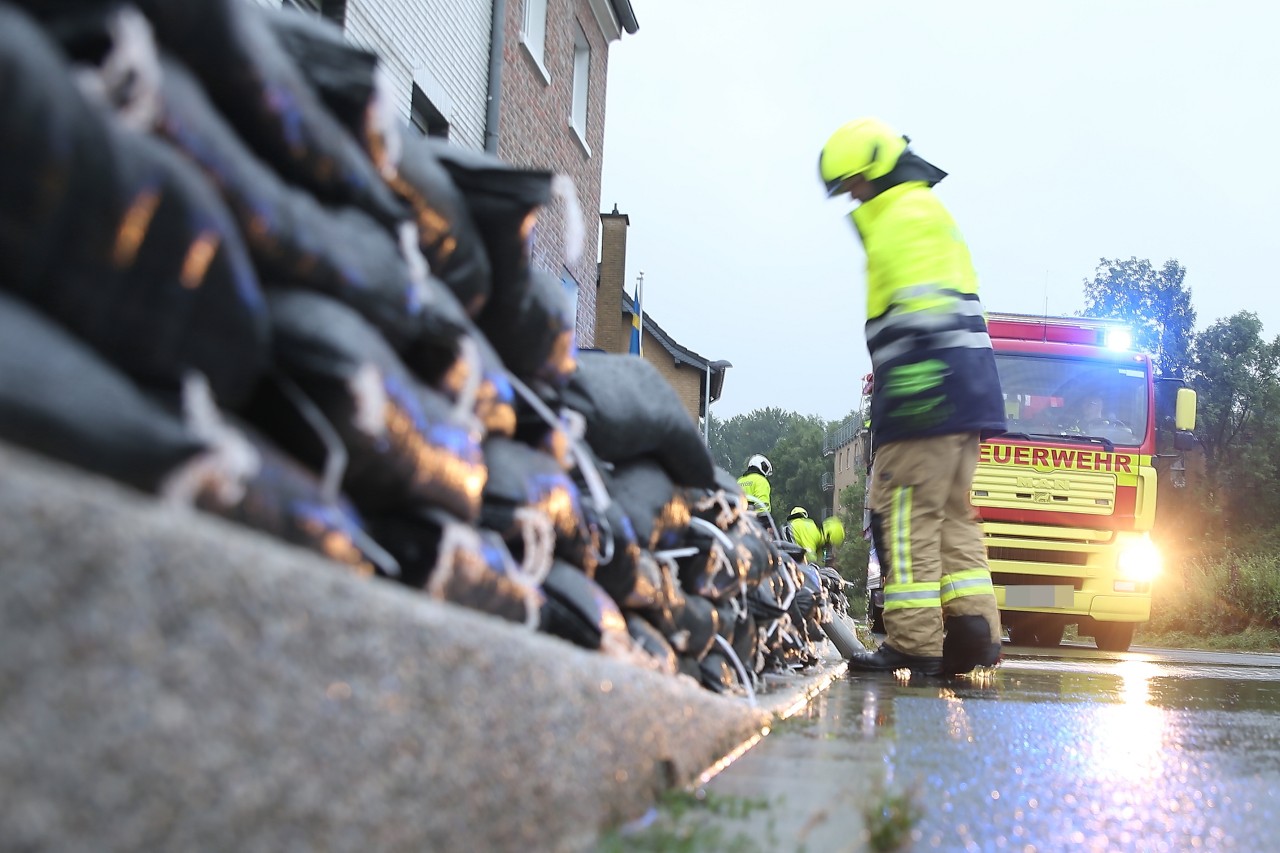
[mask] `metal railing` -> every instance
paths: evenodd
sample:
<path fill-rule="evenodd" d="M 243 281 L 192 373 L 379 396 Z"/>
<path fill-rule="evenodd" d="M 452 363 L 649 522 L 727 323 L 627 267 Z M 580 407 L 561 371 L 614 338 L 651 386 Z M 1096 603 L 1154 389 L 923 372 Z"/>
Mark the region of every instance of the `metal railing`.
<path fill-rule="evenodd" d="M 823 491 L 834 491 L 834 474 L 831 472 L 824 472 L 821 478 L 821 487 Z"/>
<path fill-rule="evenodd" d="M 824 436 L 823 452 L 824 456 L 829 456 L 842 447 L 852 442 L 860 431 L 860 425 L 855 421 L 850 421 Z"/>

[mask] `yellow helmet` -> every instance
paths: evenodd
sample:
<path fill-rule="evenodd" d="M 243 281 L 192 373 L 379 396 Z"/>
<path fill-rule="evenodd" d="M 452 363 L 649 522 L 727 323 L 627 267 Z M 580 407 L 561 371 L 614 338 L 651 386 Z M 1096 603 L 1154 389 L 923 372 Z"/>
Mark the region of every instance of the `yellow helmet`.
<path fill-rule="evenodd" d="M 796 518 L 801 517 L 808 518 L 808 514 L 804 507 L 797 506 L 792 508 L 789 514 L 789 518 Z"/>
<path fill-rule="evenodd" d="M 869 180 L 875 180 L 886 175 L 892 170 L 907 147 L 909 140 L 878 119 L 866 117 L 849 122 L 835 131 L 825 144 L 820 155 L 820 175 L 830 195 L 838 194 L 840 185 L 847 179 L 859 175 Z"/>

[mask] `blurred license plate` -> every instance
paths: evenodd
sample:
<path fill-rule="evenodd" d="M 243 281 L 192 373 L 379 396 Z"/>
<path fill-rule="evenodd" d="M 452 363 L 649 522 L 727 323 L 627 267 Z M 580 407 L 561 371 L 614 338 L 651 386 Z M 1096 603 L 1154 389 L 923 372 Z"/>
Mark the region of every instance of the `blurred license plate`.
<path fill-rule="evenodd" d="M 1005 595 L 1005 606 L 1016 607 L 1068 608 L 1072 606 L 1074 589 L 1067 585 L 1029 585 L 1027 586 L 1006 586 Z"/>

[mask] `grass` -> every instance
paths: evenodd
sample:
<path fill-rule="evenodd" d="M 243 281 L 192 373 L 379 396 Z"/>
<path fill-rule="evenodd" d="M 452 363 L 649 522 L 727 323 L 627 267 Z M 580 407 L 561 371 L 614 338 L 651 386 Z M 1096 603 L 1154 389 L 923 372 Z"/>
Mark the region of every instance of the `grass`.
<path fill-rule="evenodd" d="M 1138 638 L 1143 644 L 1213 649 L 1259 651 L 1280 649 L 1280 555 L 1273 551 L 1223 551 L 1191 558 L 1168 568 L 1153 592 L 1151 620 L 1139 630 Z"/>
<path fill-rule="evenodd" d="M 864 804 L 863 813 L 867 845 L 879 853 L 887 853 L 905 848 L 913 842 L 916 826 L 923 816 L 923 811 L 915 792 L 911 790 L 892 790 L 881 788 Z"/>
<path fill-rule="evenodd" d="M 753 853 L 777 849 L 777 840 L 770 821 L 767 825 L 764 838 L 752 836 L 743 831 L 732 834 L 723 826 L 724 821 L 746 820 L 758 812 L 766 811 L 773 806 L 767 799 L 719 795 L 702 788 L 691 790 L 677 788 L 666 791 L 659 799 L 657 816 L 650 825 L 638 831 L 614 830 L 602 838 L 599 849 L 608 853 L 622 853 L 626 851 L 672 851 L 676 853 L 702 853 L 706 851 L 732 850 Z"/>

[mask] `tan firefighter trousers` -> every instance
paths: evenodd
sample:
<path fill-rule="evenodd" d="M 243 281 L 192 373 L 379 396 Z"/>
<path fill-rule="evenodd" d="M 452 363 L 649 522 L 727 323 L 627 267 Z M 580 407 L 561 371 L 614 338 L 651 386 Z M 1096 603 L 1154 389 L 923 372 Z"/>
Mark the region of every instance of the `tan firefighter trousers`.
<path fill-rule="evenodd" d="M 889 646 L 906 654 L 934 657 L 942 655 L 944 616 L 978 615 L 985 617 L 991 627 L 993 644 L 1001 641 L 1000 623 L 981 530 L 969 498 L 979 453 L 979 436 L 975 432 L 895 441 L 876 450 L 869 501 L 871 511 L 880 515 L 884 547 L 888 550 L 884 592 L 884 622 Z"/>

